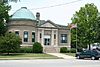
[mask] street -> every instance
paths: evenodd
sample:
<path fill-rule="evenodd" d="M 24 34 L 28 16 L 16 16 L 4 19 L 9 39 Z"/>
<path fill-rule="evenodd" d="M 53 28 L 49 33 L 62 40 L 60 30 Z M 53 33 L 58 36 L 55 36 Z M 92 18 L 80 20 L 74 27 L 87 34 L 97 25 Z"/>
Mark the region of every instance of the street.
<path fill-rule="evenodd" d="M 100 67 L 100 60 L 84 60 L 80 59 L 82 60 L 78 59 L 36 59 L 34 60 L 0 60 L 0 67 Z"/>

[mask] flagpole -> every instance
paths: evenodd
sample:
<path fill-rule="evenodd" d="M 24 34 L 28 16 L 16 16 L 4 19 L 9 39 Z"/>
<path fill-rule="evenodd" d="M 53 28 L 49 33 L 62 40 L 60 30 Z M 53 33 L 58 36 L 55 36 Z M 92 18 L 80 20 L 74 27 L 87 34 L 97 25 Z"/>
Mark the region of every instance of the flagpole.
<path fill-rule="evenodd" d="M 77 52 L 77 26 L 76 28 L 76 54 Z"/>
<path fill-rule="evenodd" d="M 76 53 L 77 51 L 77 23 L 75 24 L 71 24 L 70 27 L 70 32 L 71 30 L 71 29 L 76 28 L 76 45 L 75 43 L 76 49 Z"/>

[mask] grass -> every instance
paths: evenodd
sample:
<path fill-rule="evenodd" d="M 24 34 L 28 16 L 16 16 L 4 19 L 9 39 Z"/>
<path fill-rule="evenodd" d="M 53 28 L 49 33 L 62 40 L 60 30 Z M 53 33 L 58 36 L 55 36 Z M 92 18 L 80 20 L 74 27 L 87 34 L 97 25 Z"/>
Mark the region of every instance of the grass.
<path fill-rule="evenodd" d="M 60 59 L 58 57 L 47 54 L 39 54 L 27 53 L 22 53 L 20 54 L 9 54 L 11 55 L 1 54 L 0 56 L 0 60 L 19 60 L 32 59 Z"/>
<path fill-rule="evenodd" d="M 67 55 L 75 57 L 75 53 L 64 53 Z"/>

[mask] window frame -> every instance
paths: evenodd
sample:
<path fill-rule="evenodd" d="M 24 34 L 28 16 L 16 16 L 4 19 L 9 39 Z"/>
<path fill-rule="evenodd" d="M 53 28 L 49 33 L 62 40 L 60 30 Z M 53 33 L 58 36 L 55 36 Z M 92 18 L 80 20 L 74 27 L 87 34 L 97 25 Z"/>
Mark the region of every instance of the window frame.
<path fill-rule="evenodd" d="M 68 34 L 61 34 L 60 38 L 61 36 L 61 38 L 60 42 L 63 43 L 67 43 L 67 38 L 68 40 L 67 35 Z"/>

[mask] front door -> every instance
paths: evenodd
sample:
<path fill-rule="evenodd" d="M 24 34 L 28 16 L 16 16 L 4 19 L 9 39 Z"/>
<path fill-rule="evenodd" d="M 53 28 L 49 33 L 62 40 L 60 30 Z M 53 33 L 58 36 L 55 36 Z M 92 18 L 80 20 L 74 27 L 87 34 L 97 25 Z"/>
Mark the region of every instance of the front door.
<path fill-rule="evenodd" d="M 50 35 L 45 35 L 44 38 L 44 45 L 50 45 L 51 40 Z"/>

